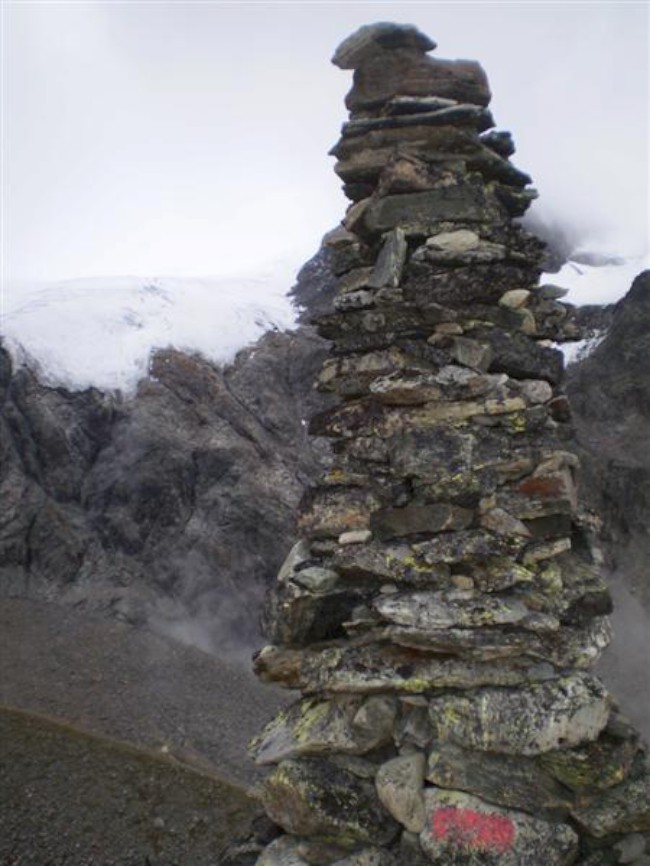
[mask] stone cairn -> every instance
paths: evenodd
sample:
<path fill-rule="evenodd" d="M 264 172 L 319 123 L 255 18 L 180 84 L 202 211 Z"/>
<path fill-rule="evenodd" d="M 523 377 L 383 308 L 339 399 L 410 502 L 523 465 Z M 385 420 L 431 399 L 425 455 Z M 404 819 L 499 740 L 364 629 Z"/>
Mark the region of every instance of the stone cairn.
<path fill-rule="evenodd" d="M 590 668 L 610 639 L 608 591 L 599 573 L 587 523 L 578 513 L 568 404 L 561 390 L 563 358 L 552 342 L 575 337 L 570 307 L 560 302 L 561 288 L 538 285 L 543 244 L 515 223 L 535 196 L 529 177 L 513 166 L 511 134 L 493 130 L 488 82 L 478 63 L 431 59 L 434 43 L 412 26 L 381 23 L 361 28 L 338 47 L 333 64 L 354 71 L 354 84 L 345 101 L 351 115 L 333 152 L 351 205 L 342 224 L 324 240 L 338 285 L 333 312 L 317 317 L 317 330 L 333 344 L 317 386 L 339 398 L 336 406 L 311 420 L 311 434 L 333 439 L 334 464 L 300 505 L 300 540 L 290 552 L 265 606 L 265 627 L 271 642 L 254 658 L 257 676 L 303 694 L 250 744 L 255 761 L 272 768 L 257 792 L 271 820 L 284 831 L 259 855 L 258 866 L 389 866 L 393 864 L 645 864 L 650 819 L 648 770 L 638 738 Z"/>

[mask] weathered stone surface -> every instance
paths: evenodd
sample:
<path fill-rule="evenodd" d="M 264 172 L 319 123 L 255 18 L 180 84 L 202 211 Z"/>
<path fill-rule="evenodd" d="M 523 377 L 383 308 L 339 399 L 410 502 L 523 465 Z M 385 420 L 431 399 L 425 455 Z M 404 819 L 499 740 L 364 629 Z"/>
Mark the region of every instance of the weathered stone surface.
<path fill-rule="evenodd" d="M 445 592 L 423 592 L 401 593 L 384 598 L 375 599 L 373 606 L 383 618 L 398 625 L 407 626 L 425 630 L 452 627 L 477 628 L 488 626 L 516 625 L 525 628 L 529 625 L 534 630 L 557 631 L 560 622 L 551 617 L 543 617 L 533 614 L 520 600 L 492 595 L 478 595 L 472 590 L 452 590 Z"/>
<path fill-rule="evenodd" d="M 470 419 L 479 416 L 515 415 L 524 411 L 526 407 L 525 401 L 518 397 L 477 401 L 428 403 L 404 409 L 381 405 L 377 400 L 363 399 L 348 403 L 341 407 L 321 413 L 312 419 L 310 429 L 313 435 L 349 438 L 362 429 L 373 435 L 383 438 L 411 429 L 425 429 L 446 423 L 450 426 L 462 426 Z M 513 422 L 516 427 L 520 425 L 518 414 Z"/>
<path fill-rule="evenodd" d="M 645 854 L 647 842 L 644 836 L 638 833 L 634 833 L 626 836 L 613 846 L 618 856 L 618 862 L 622 864 L 632 863 L 636 863 L 638 858 L 642 857 Z"/>
<path fill-rule="evenodd" d="M 375 644 L 357 646 L 349 644 L 301 650 L 266 647 L 255 657 L 255 671 L 263 681 L 276 682 L 287 688 L 300 689 L 310 694 L 321 692 L 366 694 L 379 693 L 391 690 L 397 693 L 423 693 L 438 688 L 473 689 L 483 686 L 516 686 L 547 679 L 550 673 L 549 666 L 526 659 L 515 658 L 498 665 L 479 660 L 443 659 L 413 650 L 392 646 L 381 647 Z"/>
<path fill-rule="evenodd" d="M 524 656 L 534 660 L 549 662 L 559 669 L 573 668 L 586 669 L 594 663 L 611 640 L 611 627 L 607 619 L 599 618 L 586 627 L 557 629 L 558 623 L 553 621 L 557 630 L 545 633 L 508 627 L 426 629 L 404 626 L 389 626 L 381 631 L 382 635 L 398 645 L 435 653 L 446 654 L 491 661 Z M 533 613 L 529 613 L 528 628 L 542 629 L 552 619 L 547 616 L 536 617 Z"/>
<path fill-rule="evenodd" d="M 287 760 L 278 765 L 265 780 L 261 788 L 260 796 L 269 817 L 289 833 L 296 835 L 333 837 L 340 843 L 353 847 L 360 843 L 385 844 L 395 837 L 398 826 L 380 805 L 373 786 L 323 759 L 307 758 L 299 760 Z"/>
<path fill-rule="evenodd" d="M 403 282 L 404 295 L 407 301 L 413 301 L 423 306 L 433 304 L 437 304 L 463 312 L 472 304 L 495 304 L 505 291 L 531 284 L 535 281 L 536 271 L 519 264 L 501 263 L 479 264 L 450 268 L 442 266 L 416 265 L 410 262 L 406 278 Z M 524 343 L 519 344 L 521 358 L 519 364 L 523 364 L 529 348 L 535 356 L 535 346 L 530 347 L 530 339 L 523 337 Z M 477 332 L 477 339 L 491 343 L 490 330 Z M 526 378 L 546 378 L 526 373 Z M 507 338 L 499 336 L 499 342 L 504 342 Z M 497 344 L 492 348 L 496 352 Z"/>
<path fill-rule="evenodd" d="M 278 573 L 277 578 L 278 583 L 283 584 L 293 577 L 296 572 L 297 568 L 311 559 L 311 553 L 308 544 L 302 539 L 294 544 L 284 561 Z"/>
<path fill-rule="evenodd" d="M 472 522 L 474 514 L 471 510 L 452 505 L 440 504 L 426 506 L 410 504 L 400 508 L 388 508 L 375 511 L 370 518 L 370 527 L 375 537 L 381 541 L 387 541 L 392 539 L 414 535 L 429 534 L 467 528 Z"/>
<path fill-rule="evenodd" d="M 368 351 L 392 347 L 398 335 L 415 335 L 426 336 L 437 323 L 454 319 L 457 315 L 454 311 L 430 303 L 426 308 L 412 304 L 402 303 L 397 309 L 378 302 L 371 310 L 351 310 L 320 316 L 314 320 L 319 334 L 327 339 L 336 340 L 336 351 Z M 372 343 L 366 346 L 351 342 L 354 336 L 358 340 L 363 336 Z"/>
<path fill-rule="evenodd" d="M 541 380 L 520 380 L 519 383 L 520 392 L 529 403 L 534 404 L 542 404 L 547 402 L 552 398 L 553 394 L 552 388 L 548 382 Z"/>
<path fill-rule="evenodd" d="M 248 751 L 259 765 L 277 763 L 283 759 L 312 755 L 328 755 L 333 753 L 361 755 L 392 740 L 392 732 L 397 712 L 397 701 L 388 697 L 379 696 L 366 698 L 354 697 L 344 697 L 328 700 L 309 698 L 297 701 L 287 709 L 280 712 L 251 743 Z"/>
<path fill-rule="evenodd" d="M 352 530 L 341 533 L 338 539 L 338 544 L 343 546 L 348 545 L 352 545 L 363 544 L 370 541 L 372 538 L 372 532 L 369 530 Z"/>
<path fill-rule="evenodd" d="M 377 117 L 365 117 L 351 120 L 343 125 L 342 133 L 345 138 L 359 135 L 372 130 L 395 129 L 404 129 L 414 126 L 445 126 L 449 124 L 457 124 L 475 128 L 479 131 L 485 130 L 494 125 L 493 117 L 487 109 L 477 105 L 456 103 L 455 104 L 413 114 L 384 115 Z"/>
<path fill-rule="evenodd" d="M 534 759 L 463 749 L 449 743 L 434 742 L 429 755 L 426 778 L 439 787 L 464 791 L 480 797 L 487 802 L 528 812 L 534 815 L 562 812 L 566 814 L 573 803 L 573 795 L 548 773 L 544 771 Z"/>
<path fill-rule="evenodd" d="M 503 372 L 514 378 L 545 380 L 556 386 L 561 380 L 563 372 L 563 356 L 559 350 L 538 345 L 523 335 L 502 332 L 498 328 L 480 332 L 480 338 L 491 346 L 493 354 L 490 370 L 494 372 Z"/>
<path fill-rule="evenodd" d="M 374 182 L 385 166 L 404 155 L 408 158 L 431 163 L 433 171 L 432 176 L 440 179 L 442 174 L 452 171 L 457 174 L 462 171 L 464 159 L 481 155 L 484 149 L 477 139 L 474 131 L 450 124 L 445 126 L 421 126 L 373 130 L 351 137 L 343 136 L 328 152 L 341 161 L 335 166 L 335 172 L 345 179 L 346 170 L 353 171 L 347 178 L 365 179 Z"/>
<path fill-rule="evenodd" d="M 491 805 L 476 797 L 461 792 L 430 789 L 425 792 L 427 824 L 420 836 L 421 845 L 433 862 L 443 863 L 447 866 L 472 866 L 479 863 L 483 866 L 532 866 L 539 863 L 543 851 L 543 862 L 549 866 L 568 866 L 573 860 L 577 851 L 577 836 L 568 825 L 543 821 L 521 812 L 506 809 Z"/>
<path fill-rule="evenodd" d="M 431 238 L 413 254 L 411 261 L 433 265 L 466 265 L 476 263 L 482 263 L 499 262 L 507 260 L 523 260 L 523 256 L 508 252 L 507 248 L 503 245 L 477 239 L 476 243 L 470 247 L 469 241 L 456 241 L 454 235 L 465 235 L 465 229 L 457 232 L 443 233 L 436 238 L 445 238 L 444 245 L 439 246 L 440 242 L 435 239 Z M 468 231 L 467 235 L 475 234 Z M 435 245 L 430 242 L 436 240 Z"/>
<path fill-rule="evenodd" d="M 433 698 L 430 703 L 430 717 L 439 739 L 464 747 L 511 754 L 536 755 L 562 746 L 568 747 L 596 739 L 607 722 L 610 704 L 606 691 L 596 678 L 586 673 L 579 673 L 514 690 L 502 689 L 484 689 L 464 695 L 451 695 Z"/>
<path fill-rule="evenodd" d="M 373 53 L 364 57 L 363 62 L 355 68 L 354 84 L 345 101 L 348 109 L 354 112 L 378 106 L 397 96 L 428 96 L 432 95 L 485 106 L 489 103 L 491 97 L 485 74 L 478 63 L 467 61 L 434 60 L 417 49 L 405 47 Z"/>
<path fill-rule="evenodd" d="M 491 347 L 489 345 L 463 337 L 456 336 L 451 338 L 449 346 L 445 346 L 450 355 L 458 364 L 480 372 L 485 372 L 489 369 L 493 354 Z"/>
<path fill-rule="evenodd" d="M 511 535 L 520 536 L 528 538 L 531 536 L 531 532 L 523 522 L 502 508 L 493 508 L 481 514 L 480 519 L 480 524 L 483 528 L 488 529 L 500 535 L 506 536 Z"/>
<path fill-rule="evenodd" d="M 385 240 L 374 268 L 368 282 L 369 287 L 379 289 L 386 286 L 395 287 L 399 285 L 407 253 L 407 245 L 405 233 L 400 227 L 396 227 Z"/>
<path fill-rule="evenodd" d="M 506 131 L 500 131 L 492 130 L 481 135 L 481 142 L 501 156 L 507 158 L 515 153 L 515 148 L 511 133 Z"/>
<path fill-rule="evenodd" d="M 392 641 L 398 645 L 445 655 L 473 656 L 485 661 L 493 661 L 525 654 L 532 654 L 539 641 L 531 632 L 506 630 L 495 628 L 462 628 L 424 629 L 405 626 L 389 626 L 381 632 Z"/>
<path fill-rule="evenodd" d="M 359 488 L 349 488 L 333 489 L 317 488 L 310 491 L 304 497 L 298 524 L 299 530 L 306 536 L 312 538 L 337 538 L 342 532 L 368 529 L 371 510 L 379 507 L 381 503 L 372 493 Z"/>
<path fill-rule="evenodd" d="M 531 296 L 531 291 L 523 289 L 515 289 L 504 293 L 499 300 L 499 304 L 503 306 L 515 309 L 518 309 L 527 303 Z"/>
<path fill-rule="evenodd" d="M 427 541 L 419 542 L 413 545 L 415 552 L 426 562 L 434 563 L 443 562 L 451 564 L 503 556 L 513 556 L 520 552 L 525 543 L 525 539 L 518 537 L 497 536 L 485 530 L 470 530 L 442 535 Z"/>
<path fill-rule="evenodd" d="M 380 766 L 375 781 L 378 796 L 383 805 L 396 820 L 410 832 L 419 833 L 423 830 L 425 819 L 423 791 L 424 781 L 425 757 L 419 753 L 395 757 Z"/>
<path fill-rule="evenodd" d="M 624 729 L 624 737 L 620 735 L 608 725 L 597 740 L 569 749 L 553 750 L 540 756 L 539 762 L 546 770 L 568 788 L 578 792 L 586 790 L 603 790 L 622 783 L 630 772 L 639 747 L 639 738 L 631 728 Z"/>
<path fill-rule="evenodd" d="M 450 113 L 446 114 L 448 126 L 416 124 L 417 114 L 413 119 L 415 125 L 397 128 L 384 127 L 341 139 L 330 152 L 341 158 L 335 167 L 336 174 L 351 183 L 359 182 L 359 191 L 349 195 L 354 201 L 371 195 L 375 184 L 377 193 L 383 195 L 393 192 L 413 192 L 430 189 L 464 168 L 481 176 L 484 181 L 496 181 L 519 189 L 531 182 L 529 176 L 479 142 L 468 125 L 467 130 L 452 126 Z M 539 241 L 534 251 L 530 243 L 526 252 L 533 258 L 540 258 Z M 407 166 L 404 160 L 411 161 L 411 167 Z M 488 123 L 491 119 L 487 113 L 485 118 Z M 421 166 L 425 159 L 428 167 Z"/>
<path fill-rule="evenodd" d="M 577 822 L 593 836 L 600 837 L 615 833 L 650 832 L 650 774 L 646 766 L 643 777 L 629 779 L 603 793 L 599 798 L 587 805 L 574 808 L 572 813 Z"/>
<path fill-rule="evenodd" d="M 339 581 L 339 576 L 337 572 L 330 569 L 314 566 L 310 566 L 294 572 L 293 581 L 313 593 L 319 594 L 331 592 Z"/>
<path fill-rule="evenodd" d="M 412 548 L 405 544 L 381 544 L 372 543 L 337 551 L 333 558 L 333 563 L 340 575 L 348 578 L 381 581 L 391 580 L 399 584 L 418 586 L 428 586 L 447 585 L 449 577 L 449 568 L 444 562 L 431 565 L 416 557 Z"/>
<path fill-rule="evenodd" d="M 504 212 L 496 196 L 480 185 L 467 183 L 460 183 L 428 191 L 387 196 L 371 201 L 363 216 L 363 223 L 365 230 L 371 233 L 381 233 L 401 226 L 406 234 L 416 234 L 425 235 L 436 229 L 440 222 L 446 220 L 461 220 L 480 223 L 489 221 L 502 222 L 505 218 Z"/>
<path fill-rule="evenodd" d="M 370 393 L 380 402 L 389 405 L 416 405 L 437 400 L 442 398 L 443 392 L 434 375 L 415 371 L 405 371 L 376 378 L 370 385 Z"/>
<path fill-rule="evenodd" d="M 361 310 L 374 307 L 376 302 L 376 293 L 366 290 L 358 290 L 360 291 L 349 292 L 334 298 L 333 305 L 338 312 L 345 312 L 353 310 Z"/>
<path fill-rule="evenodd" d="M 384 195 L 426 191 L 449 179 L 458 167 L 458 156 L 442 150 L 436 154 L 435 147 L 447 148 L 451 141 L 467 152 L 476 154 L 477 147 L 471 136 L 451 127 L 425 126 L 416 126 L 400 130 L 390 129 L 377 130 L 340 141 L 331 152 L 341 157 L 335 166 L 335 171 L 346 184 L 346 192 L 353 201 L 368 201 L 373 193 Z M 418 153 L 426 152 L 429 166 L 423 170 L 417 167 Z M 408 138 L 406 147 L 393 140 L 399 138 Z M 369 149 L 363 146 L 373 139 L 376 145 Z"/>
<path fill-rule="evenodd" d="M 404 48 L 415 49 L 424 53 L 428 52 L 436 48 L 435 42 L 412 25 L 398 24 L 387 22 L 380 22 L 372 25 L 364 25 L 344 40 L 338 47 L 332 59 L 332 63 L 342 69 L 355 69 L 366 59 L 371 56 L 379 49 L 391 49 Z"/>
<path fill-rule="evenodd" d="M 535 578 L 534 572 L 517 563 L 511 557 L 496 556 L 488 558 L 480 558 L 471 562 L 470 569 L 471 577 L 476 588 L 483 592 L 495 592 L 518 585 L 531 583 Z"/>
<path fill-rule="evenodd" d="M 302 646 L 313 641 L 333 639 L 343 636 L 344 632 L 342 624 L 363 597 L 359 590 L 346 590 L 320 595 L 315 595 L 294 585 L 289 585 L 283 589 L 279 588 L 265 599 L 261 615 L 263 630 L 268 639 L 285 646 Z"/>
<path fill-rule="evenodd" d="M 428 370 L 427 366 L 395 349 L 385 351 L 369 352 L 359 355 L 346 356 L 327 359 L 318 378 L 319 387 L 323 390 L 334 390 L 343 396 L 358 396 L 365 393 L 375 379 L 406 369 L 422 371 Z"/>

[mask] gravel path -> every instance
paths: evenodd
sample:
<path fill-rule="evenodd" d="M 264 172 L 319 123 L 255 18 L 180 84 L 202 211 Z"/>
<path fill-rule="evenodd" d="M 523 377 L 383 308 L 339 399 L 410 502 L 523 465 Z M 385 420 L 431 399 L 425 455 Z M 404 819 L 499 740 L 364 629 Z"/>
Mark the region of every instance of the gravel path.
<path fill-rule="evenodd" d="M 171 755 L 194 766 L 217 770 L 224 777 L 245 785 L 255 778 L 255 769 L 246 756 L 245 744 L 293 694 L 260 684 L 244 665 L 222 661 L 193 648 L 128 626 L 57 605 L 18 599 L 0 599 L 0 703 L 69 722 L 76 727 Z"/>
<path fill-rule="evenodd" d="M 238 787 L 169 760 L 20 711 L 0 707 L 0 803 L 0 863 L 4 866 L 217 866 L 220 852 L 232 837 L 245 835 L 257 808 Z"/>

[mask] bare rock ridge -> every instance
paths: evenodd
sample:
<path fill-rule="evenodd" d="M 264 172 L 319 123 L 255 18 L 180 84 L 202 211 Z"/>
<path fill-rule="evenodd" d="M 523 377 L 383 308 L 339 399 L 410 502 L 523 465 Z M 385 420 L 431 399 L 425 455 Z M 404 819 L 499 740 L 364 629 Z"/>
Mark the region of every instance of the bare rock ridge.
<path fill-rule="evenodd" d="M 134 398 L 124 399 L 92 389 L 76 393 L 45 387 L 28 368 L 13 369 L 9 356 L 0 346 L 0 591 L 1 595 L 63 603 L 113 616 L 131 624 L 159 627 L 217 654 L 257 643 L 257 618 L 249 616 L 283 557 L 282 549 L 293 537 L 296 505 L 317 464 L 314 450 L 306 448 L 303 420 L 314 404 L 310 383 L 324 356 L 323 342 L 304 328 L 292 334 L 269 333 L 251 350 L 242 351 L 233 365 L 223 370 L 198 357 L 167 350 L 153 357 L 150 377 L 142 381 Z"/>
<path fill-rule="evenodd" d="M 650 424 L 650 379 L 648 361 L 650 350 L 650 270 L 638 275 L 626 296 L 606 312 L 609 323 L 600 312 L 599 330 L 606 335 L 588 357 L 568 368 L 567 389 L 572 405 L 586 473 L 590 504 L 603 520 L 603 544 L 617 573 L 624 576 L 627 584 L 641 601 L 646 610 L 650 609 L 650 587 L 647 565 L 650 554 L 650 533 L 648 519 L 650 507 L 650 453 L 648 447 Z"/>
<path fill-rule="evenodd" d="M 570 312 L 551 288 L 538 286 L 543 244 L 515 223 L 533 197 L 528 176 L 511 165 L 511 135 L 493 130 L 486 76 L 476 63 L 431 60 L 432 41 L 412 27 L 383 23 L 359 29 L 337 49 L 333 63 L 355 72 L 346 103 L 352 114 L 333 152 L 351 204 L 341 226 L 325 239 L 338 281 L 333 310 L 316 316 L 316 330 L 333 343 L 317 382 L 338 404 L 312 418 L 310 433 L 333 441 L 334 462 L 302 499 L 298 521 L 300 539 L 290 552 L 264 607 L 268 644 L 254 658 L 259 677 L 303 693 L 251 743 L 252 758 L 271 769 L 257 791 L 268 815 L 284 831 L 259 854 L 256 866 L 385 866 L 438 863 L 448 866 L 606 866 L 617 863 L 646 864 L 650 811 L 650 776 L 643 747 L 591 668 L 608 643 L 610 602 L 590 527 L 581 517 L 576 490 L 577 459 L 571 450 L 573 431 L 563 385 L 563 357 L 551 342 L 576 336 Z"/>

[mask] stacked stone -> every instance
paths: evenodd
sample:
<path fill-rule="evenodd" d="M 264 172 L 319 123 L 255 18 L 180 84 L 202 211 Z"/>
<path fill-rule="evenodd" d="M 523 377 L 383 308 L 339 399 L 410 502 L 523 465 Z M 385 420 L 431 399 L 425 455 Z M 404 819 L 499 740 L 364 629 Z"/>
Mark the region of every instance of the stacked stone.
<path fill-rule="evenodd" d="M 250 747 L 257 763 L 274 766 L 258 790 L 268 816 L 285 831 L 260 854 L 259 866 L 429 864 L 647 864 L 645 831 L 650 829 L 648 773 L 638 738 L 589 669 L 608 642 L 610 601 L 589 541 L 589 528 L 579 519 L 568 407 L 561 390 L 564 361 L 550 341 L 572 336 L 570 311 L 555 286 L 538 287 L 542 244 L 515 223 L 533 197 L 528 177 L 508 161 L 514 149 L 509 134 L 492 130 L 486 75 L 474 62 L 434 60 L 427 55 L 435 44 L 412 26 L 380 24 L 362 28 L 339 47 L 332 62 L 355 73 L 346 103 L 351 115 L 333 152 L 351 204 L 342 226 L 324 240 L 339 283 L 333 312 L 318 317 L 317 328 L 333 345 L 317 386 L 340 397 L 338 405 L 313 419 L 311 433 L 332 438 L 334 465 L 303 501 L 299 518 L 301 539 L 290 552 L 266 605 L 265 618 L 270 644 L 254 660 L 258 676 L 304 694 L 271 722 Z"/>

